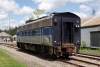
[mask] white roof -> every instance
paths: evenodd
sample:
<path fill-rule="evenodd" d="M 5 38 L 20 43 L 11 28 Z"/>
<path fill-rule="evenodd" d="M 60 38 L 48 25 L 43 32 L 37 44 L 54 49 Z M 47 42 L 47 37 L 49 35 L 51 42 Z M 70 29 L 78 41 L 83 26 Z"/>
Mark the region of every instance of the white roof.
<path fill-rule="evenodd" d="M 0 35 L 0 37 L 9 37 L 12 36 L 4 32 L 1 32 Z"/>
<path fill-rule="evenodd" d="M 17 35 L 13 35 L 15 36 L 11 36 L 13 37 L 17 37 Z"/>

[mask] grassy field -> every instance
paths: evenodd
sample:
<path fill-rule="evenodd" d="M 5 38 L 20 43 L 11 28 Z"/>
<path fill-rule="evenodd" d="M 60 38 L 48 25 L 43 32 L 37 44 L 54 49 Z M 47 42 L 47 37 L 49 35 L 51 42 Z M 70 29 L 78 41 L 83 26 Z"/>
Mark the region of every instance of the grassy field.
<path fill-rule="evenodd" d="M 100 50 L 96 50 L 88 49 L 80 49 L 80 52 L 84 53 L 93 54 L 100 54 Z"/>
<path fill-rule="evenodd" d="M 28 67 L 26 66 L 25 65 L 20 63 L 12 58 L 8 55 L 3 52 L 4 51 L 0 49 L 0 67 Z"/>

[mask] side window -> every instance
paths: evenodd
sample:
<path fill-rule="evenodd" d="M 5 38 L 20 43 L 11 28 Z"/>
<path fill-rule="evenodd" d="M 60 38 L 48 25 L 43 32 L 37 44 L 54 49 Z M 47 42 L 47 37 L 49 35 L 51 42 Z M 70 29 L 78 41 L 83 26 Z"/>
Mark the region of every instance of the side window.
<path fill-rule="evenodd" d="M 50 28 L 48 27 L 49 28 L 44 28 L 44 29 L 43 32 L 44 30 L 43 35 L 49 35 L 50 33 Z"/>
<path fill-rule="evenodd" d="M 28 31 L 28 36 L 30 36 L 30 31 Z"/>
<path fill-rule="evenodd" d="M 29 36 L 29 31 L 27 31 L 27 36 Z"/>
<path fill-rule="evenodd" d="M 23 36 L 23 32 L 21 32 L 21 36 Z"/>
<path fill-rule="evenodd" d="M 35 36 L 36 32 L 34 29 L 32 32 L 32 36 Z"/>
<path fill-rule="evenodd" d="M 25 30 L 23 33 L 23 36 L 25 36 Z"/>
<path fill-rule="evenodd" d="M 32 36 L 32 31 L 30 29 L 29 34 L 29 36 Z"/>
<path fill-rule="evenodd" d="M 26 31 L 23 33 L 25 33 L 24 36 L 26 36 Z"/>
<path fill-rule="evenodd" d="M 40 35 L 40 30 L 35 30 L 36 35 Z"/>
<path fill-rule="evenodd" d="M 26 31 L 26 36 L 28 36 L 28 31 Z"/>
<path fill-rule="evenodd" d="M 24 36 L 24 31 L 22 31 L 22 36 Z"/>
<path fill-rule="evenodd" d="M 21 30 L 21 36 L 23 36 L 23 32 Z"/>

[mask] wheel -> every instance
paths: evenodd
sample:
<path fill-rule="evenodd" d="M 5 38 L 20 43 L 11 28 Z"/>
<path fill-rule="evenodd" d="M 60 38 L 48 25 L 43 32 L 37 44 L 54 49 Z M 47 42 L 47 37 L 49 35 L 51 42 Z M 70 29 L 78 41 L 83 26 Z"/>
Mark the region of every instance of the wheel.
<path fill-rule="evenodd" d="M 63 55 L 67 60 L 69 58 L 69 54 L 63 54 Z"/>
<path fill-rule="evenodd" d="M 25 48 L 24 44 L 20 44 L 20 48 L 23 52 L 25 49 Z"/>

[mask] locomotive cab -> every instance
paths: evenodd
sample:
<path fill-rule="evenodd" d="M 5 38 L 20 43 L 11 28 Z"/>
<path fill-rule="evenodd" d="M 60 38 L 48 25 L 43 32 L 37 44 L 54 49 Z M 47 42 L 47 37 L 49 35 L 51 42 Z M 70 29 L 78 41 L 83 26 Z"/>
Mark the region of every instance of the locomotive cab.
<path fill-rule="evenodd" d="M 53 42 L 54 46 L 53 44 L 54 48 L 57 48 L 55 50 L 56 52 L 55 53 L 59 55 L 63 55 L 67 56 L 71 55 L 75 47 L 78 46 L 79 48 L 80 44 L 80 19 L 77 15 L 67 12 L 65 13 L 61 13 L 55 14 L 52 21 L 53 21 L 53 38 L 54 44 Z"/>

